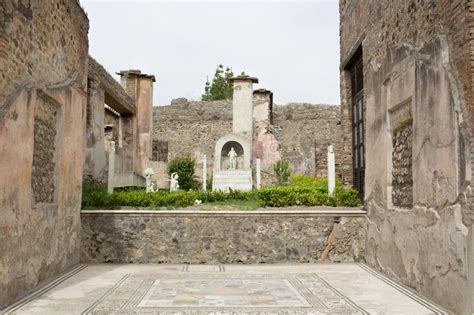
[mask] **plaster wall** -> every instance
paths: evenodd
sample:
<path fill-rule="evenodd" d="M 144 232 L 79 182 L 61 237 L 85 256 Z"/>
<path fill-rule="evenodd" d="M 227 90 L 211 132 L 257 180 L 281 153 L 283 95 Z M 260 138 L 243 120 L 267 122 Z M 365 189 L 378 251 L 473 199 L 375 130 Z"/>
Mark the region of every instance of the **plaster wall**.
<path fill-rule="evenodd" d="M 86 181 L 105 183 L 107 182 L 107 163 L 104 139 L 105 141 L 104 128 L 105 117 L 104 108 L 104 91 L 100 87 L 100 82 L 93 79 L 89 79 L 88 86 L 87 122 L 86 143 L 86 157 L 84 167 L 84 177 Z"/>
<path fill-rule="evenodd" d="M 136 108 L 136 112 L 133 118 L 134 149 L 133 166 L 133 171 L 138 174 L 144 176 L 144 170 L 148 165 L 151 158 L 152 148 L 153 114 L 153 83 L 155 79 L 153 75 L 142 74 L 140 70 L 128 70 L 119 72 L 121 76 L 121 83 L 126 92 L 133 98 Z"/>
<path fill-rule="evenodd" d="M 139 87 L 138 91 L 139 95 L 137 101 L 137 128 L 138 134 L 137 159 L 136 172 L 139 174 L 144 175 L 144 170 L 146 167 L 147 163 L 151 157 L 151 151 L 152 147 L 151 145 L 152 121 L 153 117 L 152 113 L 153 91 L 153 81 L 148 78 L 139 78 Z"/>
<path fill-rule="evenodd" d="M 469 120 L 468 110 L 470 75 L 465 68 L 470 54 L 466 54 L 468 17 L 467 1 L 441 1 L 431 2 L 400 0 L 393 1 L 340 1 L 341 19 L 341 113 L 346 142 L 345 148 L 350 147 L 351 81 L 345 68 L 355 50 L 362 45 L 364 76 L 366 172 L 365 177 L 365 203 L 368 210 L 367 243 L 366 263 L 415 289 L 458 314 L 471 314 L 473 310 L 472 299 L 474 295 L 472 278 L 472 225 L 468 200 L 471 190 Z M 398 124 L 411 130 L 411 135 L 400 140 L 396 130 Z M 401 192 L 406 197 L 408 192 L 412 193 L 412 205 L 398 201 Z M 411 172 L 400 176 L 400 171 Z M 402 160 L 407 156 L 411 156 L 411 160 Z M 400 145 L 400 141 L 409 143 Z"/>
<path fill-rule="evenodd" d="M 0 168 L 0 309 L 26 293 L 40 283 L 59 274 L 79 262 L 81 230 L 79 217 L 85 142 L 87 69 L 88 65 L 88 19 L 77 1 L 19 1 L 8 0 L 0 2 L 0 55 L 2 59 L 0 73 L 0 152 L 2 162 Z M 39 184 L 44 179 L 49 188 L 33 195 L 33 183 Z M 38 164 L 33 159 L 41 159 L 49 171 L 33 170 Z M 46 107 L 49 114 L 38 112 Z M 54 133 L 54 139 L 44 139 Z M 47 148 L 38 148 L 42 144 L 47 144 Z"/>
<path fill-rule="evenodd" d="M 234 82 L 233 105 L 233 118 L 232 129 L 233 133 L 240 134 L 250 137 L 252 136 L 253 128 L 253 85 L 251 80 L 245 80 L 236 79 Z"/>

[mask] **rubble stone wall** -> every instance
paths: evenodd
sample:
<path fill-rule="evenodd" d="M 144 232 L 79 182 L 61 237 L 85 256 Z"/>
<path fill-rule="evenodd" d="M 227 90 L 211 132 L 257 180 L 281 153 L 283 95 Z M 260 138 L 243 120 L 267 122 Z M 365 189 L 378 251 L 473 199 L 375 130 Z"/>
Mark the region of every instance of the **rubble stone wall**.
<path fill-rule="evenodd" d="M 327 176 L 327 146 L 331 143 L 335 145 L 336 151 L 337 174 L 340 174 L 340 166 L 337 159 L 339 151 L 340 133 L 339 119 L 340 111 L 338 106 L 303 104 L 273 105 L 273 124 L 267 127 L 267 132 L 271 132 L 271 137 L 260 137 L 261 141 L 268 139 L 270 146 L 281 154 L 282 158 L 289 161 L 294 174 L 300 175 Z M 232 101 L 192 102 L 183 99 L 176 99 L 168 106 L 154 107 L 153 126 L 153 140 L 168 141 L 169 160 L 184 154 L 189 154 L 195 157 L 197 162 L 196 176 L 202 177 L 202 166 L 200 162 L 204 153 L 207 157 L 209 174 L 208 178 L 212 178 L 212 163 L 216 141 L 222 136 L 232 131 Z M 262 165 L 262 176 L 264 183 L 269 184 L 275 181 L 272 165 Z M 162 186 L 167 184 L 166 175 L 158 172 L 156 167 L 157 179 L 166 178 L 160 182 Z"/>
<path fill-rule="evenodd" d="M 290 211 L 273 214 L 262 211 L 240 213 L 181 213 L 177 211 L 142 211 L 138 213 L 117 211 L 113 212 L 89 211 L 82 210 L 82 239 L 83 261 L 89 263 L 170 263 L 174 264 L 225 263 L 276 263 L 299 262 L 317 262 L 328 245 L 328 238 L 332 231 L 334 240 L 326 262 L 355 262 L 363 261 L 365 250 L 365 218 L 363 214 L 353 216 L 349 215 L 331 214 L 325 215 L 304 213 L 300 214 Z M 333 222 L 337 222 L 335 230 Z"/>
<path fill-rule="evenodd" d="M 34 138 L 33 151 L 32 174 L 32 185 L 33 197 L 35 202 L 42 202 L 51 203 L 54 201 L 55 183 L 55 158 L 57 119 L 57 109 L 55 104 L 43 96 L 37 97 L 36 107 L 34 113 Z"/>

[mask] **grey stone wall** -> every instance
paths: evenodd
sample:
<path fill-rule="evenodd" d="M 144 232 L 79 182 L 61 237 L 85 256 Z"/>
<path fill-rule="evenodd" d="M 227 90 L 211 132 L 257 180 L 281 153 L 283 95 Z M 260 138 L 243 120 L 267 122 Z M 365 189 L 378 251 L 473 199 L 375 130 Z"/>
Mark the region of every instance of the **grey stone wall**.
<path fill-rule="evenodd" d="M 341 172 L 340 167 L 340 140 L 341 132 L 339 124 L 340 122 L 340 110 L 339 106 L 291 103 L 286 105 L 278 105 L 274 106 L 273 115 L 273 123 L 276 137 L 281 146 L 283 160 L 284 159 L 288 160 L 295 174 L 306 175 L 315 175 L 321 177 L 327 176 L 327 148 L 329 144 L 335 145 L 336 167 L 336 174 L 340 177 Z"/>
<path fill-rule="evenodd" d="M 273 263 L 296 262 L 317 262 L 328 245 L 328 236 L 333 230 L 334 220 L 338 221 L 334 234 L 335 238 L 326 261 L 333 262 L 345 262 L 362 261 L 365 254 L 365 217 L 359 214 L 354 216 L 333 214 L 327 215 L 285 212 L 273 214 L 263 212 L 227 213 L 205 213 L 201 212 L 189 213 L 154 211 L 147 211 L 139 213 L 103 213 L 91 211 L 82 211 L 82 239 L 83 261 L 98 263 L 108 262 L 121 263 Z"/>
<path fill-rule="evenodd" d="M 327 170 L 327 147 L 330 142 L 336 146 L 336 173 L 341 174 L 341 160 L 337 158 L 340 153 L 339 146 L 341 134 L 339 124 L 340 111 L 338 106 L 291 103 L 287 105 L 273 105 L 273 124 L 267 128 L 267 132 L 271 132 L 278 142 L 274 149 L 280 151 L 283 158 L 289 161 L 294 174 L 307 175 L 326 176 Z M 183 154 L 190 154 L 196 156 L 197 160 L 201 160 L 202 154 L 206 154 L 209 165 L 208 169 L 211 173 L 215 142 L 222 136 L 232 131 L 232 101 L 192 102 L 185 99 L 175 99 L 170 106 L 154 107 L 153 122 L 154 126 L 153 139 L 157 141 L 168 141 L 169 160 Z M 270 183 L 275 180 L 271 164 L 262 167 L 262 176 L 266 183 Z M 201 176 L 201 166 L 198 162 L 196 175 Z"/>

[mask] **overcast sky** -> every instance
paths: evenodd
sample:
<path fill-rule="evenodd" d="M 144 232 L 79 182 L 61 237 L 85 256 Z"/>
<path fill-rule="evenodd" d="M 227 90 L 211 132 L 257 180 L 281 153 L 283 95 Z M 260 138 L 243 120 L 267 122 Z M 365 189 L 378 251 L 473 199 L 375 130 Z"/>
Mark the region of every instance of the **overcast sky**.
<path fill-rule="evenodd" d="M 126 69 L 140 69 L 144 73 L 155 75 L 154 102 L 156 106 L 169 104 L 172 98 L 183 97 L 190 99 L 199 99 L 203 92 L 206 76 L 212 77 L 217 65 L 221 63 L 232 67 L 235 74 L 242 72 L 258 77 L 260 82 L 256 87 L 273 90 L 275 103 L 301 102 L 339 104 L 339 16 L 337 0 L 317 1 L 207 1 L 144 1 L 82 0 L 90 21 L 90 54 L 117 78 L 115 72 Z"/>

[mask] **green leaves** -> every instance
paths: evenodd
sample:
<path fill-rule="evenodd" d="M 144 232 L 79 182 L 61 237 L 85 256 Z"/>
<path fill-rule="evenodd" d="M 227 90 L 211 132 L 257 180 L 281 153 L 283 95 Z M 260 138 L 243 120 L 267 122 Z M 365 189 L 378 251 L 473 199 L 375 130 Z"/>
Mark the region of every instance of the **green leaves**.
<path fill-rule="evenodd" d="M 116 209 L 122 207 L 134 207 L 155 209 L 164 207 L 169 209 L 185 207 L 194 204 L 195 200 L 200 200 L 205 204 L 220 203 L 225 202 L 239 204 L 246 202 L 258 203 L 260 207 L 318 206 L 340 206 L 355 207 L 361 205 L 357 190 L 344 188 L 341 183 L 337 184 L 335 191 L 330 197 L 327 192 L 327 179 L 321 179 L 305 176 L 292 177 L 292 181 L 289 185 L 264 188 L 247 192 L 231 190 L 227 192 L 196 191 L 186 191 L 170 192 L 163 190 L 153 193 L 146 193 L 145 189 L 129 189 L 108 194 L 104 186 L 83 186 L 82 209 Z"/>
<path fill-rule="evenodd" d="M 190 156 L 186 155 L 184 156 L 178 157 L 174 159 L 169 162 L 167 171 L 169 176 L 175 172 L 178 174 L 179 189 L 186 190 L 197 189 L 199 185 L 194 177 L 195 171 L 195 160 Z"/>
<path fill-rule="evenodd" d="M 224 68 L 223 64 L 219 64 L 216 69 L 214 76 L 211 83 L 207 78 L 205 85 L 205 91 L 202 97 L 202 101 L 225 100 L 231 100 L 233 95 L 233 84 L 231 79 L 233 76 L 232 68 L 228 67 Z"/>
<path fill-rule="evenodd" d="M 290 175 L 291 175 L 291 171 L 289 166 L 289 162 L 286 160 L 281 160 L 276 162 L 273 166 L 274 171 L 277 177 L 278 183 L 280 185 L 284 185 L 288 184 Z"/>

